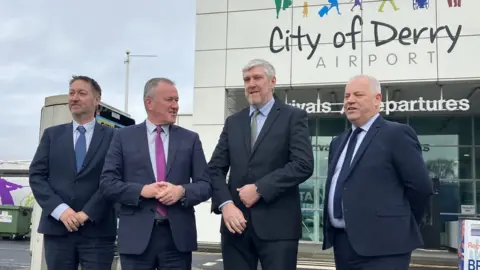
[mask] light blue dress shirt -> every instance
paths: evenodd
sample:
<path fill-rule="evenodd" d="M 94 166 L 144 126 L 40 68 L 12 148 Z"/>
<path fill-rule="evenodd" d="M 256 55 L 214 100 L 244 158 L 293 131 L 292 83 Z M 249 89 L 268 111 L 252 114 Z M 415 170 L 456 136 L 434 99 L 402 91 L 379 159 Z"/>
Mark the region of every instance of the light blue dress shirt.
<path fill-rule="evenodd" d="M 92 139 L 96 120 L 94 118 L 93 120 L 89 122 L 82 126 L 86 129 L 85 135 L 86 143 L 86 150 L 88 153 L 89 146 Z M 58 206 L 52 211 L 51 216 L 58 220 L 60 219 L 60 217 L 66 209 L 70 208 L 68 204 L 63 203 Z M 73 127 L 73 143 L 74 141 L 73 149 L 74 149 L 80 133 L 77 129 L 80 124 L 74 120 L 72 121 Z"/>
<path fill-rule="evenodd" d="M 328 201 L 328 213 L 332 226 L 338 228 L 345 228 L 345 223 L 344 219 L 335 219 L 333 214 L 334 212 L 333 207 L 335 191 L 337 183 L 337 180 L 344 162 L 345 157 L 348 146 L 350 139 L 349 139 L 344 148 L 339 158 L 335 168 L 330 187 Z M 350 162 L 354 159 L 355 155 L 365 136 L 372 125 L 377 118 L 378 118 L 379 114 L 378 113 L 360 128 L 364 130 L 357 135 L 357 140 L 352 157 L 352 160 L 348 161 Z M 352 125 L 352 131 L 356 129 L 356 127 Z"/>
<path fill-rule="evenodd" d="M 262 128 L 275 102 L 275 101 L 274 97 L 272 99 L 260 108 L 258 109 L 260 113 L 258 114 L 256 118 L 257 122 L 257 132 L 256 136 L 257 138 L 260 133 Z M 257 109 L 252 105 L 250 105 L 250 108 L 249 115 L 251 119 L 253 114 Z M 221 204 L 219 207 L 220 210 L 226 204 L 233 201 L 229 200 Z"/>

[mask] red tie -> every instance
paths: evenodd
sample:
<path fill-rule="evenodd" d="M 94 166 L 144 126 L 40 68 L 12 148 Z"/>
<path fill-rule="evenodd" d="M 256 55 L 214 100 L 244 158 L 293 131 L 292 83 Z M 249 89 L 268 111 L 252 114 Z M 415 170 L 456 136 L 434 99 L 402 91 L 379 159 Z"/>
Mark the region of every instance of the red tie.
<path fill-rule="evenodd" d="M 157 135 L 155 141 L 156 164 L 157 176 L 157 182 L 164 182 L 166 177 L 166 168 L 165 155 L 163 142 L 161 138 L 161 132 L 163 132 L 163 129 L 159 126 L 157 126 L 156 131 L 157 131 Z M 161 215 L 166 216 L 167 212 L 167 207 L 161 203 L 159 203 L 157 207 L 157 210 Z"/>

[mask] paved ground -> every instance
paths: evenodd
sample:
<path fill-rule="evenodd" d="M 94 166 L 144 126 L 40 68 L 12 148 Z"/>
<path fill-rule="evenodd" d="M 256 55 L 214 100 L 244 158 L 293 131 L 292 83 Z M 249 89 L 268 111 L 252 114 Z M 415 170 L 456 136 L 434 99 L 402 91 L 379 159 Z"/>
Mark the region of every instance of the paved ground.
<path fill-rule="evenodd" d="M 4 240 L 0 240 L 0 270 L 6 270 L 29 269 L 30 263 L 29 241 L 18 241 Z"/>
<path fill-rule="evenodd" d="M 194 266 L 193 270 L 223 270 L 223 266 L 222 259 L 220 254 L 204 253 L 195 253 L 194 256 L 194 260 L 193 264 Z M 320 262 L 303 260 L 299 260 L 297 266 L 297 270 L 306 270 L 310 269 L 314 270 L 335 270 L 335 266 L 331 263 L 327 262 Z M 412 265 L 410 269 L 413 270 L 423 270 L 454 269 L 458 269 L 458 267 L 453 267 L 437 266 L 427 267 L 420 265 Z M 261 270 L 261 267 L 259 266 L 258 270 Z"/>
<path fill-rule="evenodd" d="M 16 241 L 0 240 L 0 270 L 26 270 L 30 269 L 30 264 L 29 241 Z M 206 253 L 194 253 L 193 264 L 193 270 L 223 270 L 222 258 L 220 254 Z M 297 269 L 302 270 L 314 269 L 319 270 L 335 270 L 333 263 L 323 262 L 319 262 L 303 260 L 299 260 L 297 267 Z M 425 267 L 416 265 L 412 265 L 412 270 L 422 270 L 455 269 L 459 269 L 454 267 L 445 267 L 441 266 L 429 267 Z"/>

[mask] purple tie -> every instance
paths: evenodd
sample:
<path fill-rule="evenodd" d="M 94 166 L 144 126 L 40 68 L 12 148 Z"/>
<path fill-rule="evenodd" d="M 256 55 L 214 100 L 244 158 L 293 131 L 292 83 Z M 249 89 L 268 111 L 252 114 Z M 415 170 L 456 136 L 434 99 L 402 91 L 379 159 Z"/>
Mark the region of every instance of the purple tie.
<path fill-rule="evenodd" d="M 164 182 L 166 177 L 166 168 L 165 155 L 163 142 L 161 138 L 161 132 L 163 132 L 163 129 L 159 126 L 157 126 L 156 131 L 157 131 L 157 135 L 155 141 L 156 166 L 157 172 L 157 182 Z M 167 207 L 161 203 L 159 203 L 158 207 L 157 205 L 157 210 L 161 215 L 166 216 L 167 211 Z"/>

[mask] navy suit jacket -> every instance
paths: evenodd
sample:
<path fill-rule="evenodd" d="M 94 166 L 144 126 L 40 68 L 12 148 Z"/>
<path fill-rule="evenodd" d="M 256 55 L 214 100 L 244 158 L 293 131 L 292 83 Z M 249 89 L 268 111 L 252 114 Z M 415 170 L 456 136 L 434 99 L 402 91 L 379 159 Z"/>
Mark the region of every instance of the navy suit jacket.
<path fill-rule="evenodd" d="M 351 245 L 357 254 L 364 256 L 377 256 L 407 253 L 423 245 L 423 241 L 419 230 L 419 226 L 433 191 L 433 185 L 428 173 L 426 165 L 422 157 L 421 147 L 416 134 L 410 126 L 404 124 L 388 121 L 379 116 L 372 125 L 365 136 L 352 161 L 350 170 L 345 181 L 343 195 L 344 218 L 347 232 Z M 348 130 L 331 141 L 329 153 L 329 168 L 326 186 L 323 221 L 324 240 L 323 245 L 324 250 L 333 245 L 333 230 L 328 213 L 328 203 L 329 191 L 335 167 L 350 135 L 352 130 Z"/>
<path fill-rule="evenodd" d="M 88 236 L 100 237 L 107 236 L 115 236 L 117 223 L 115 211 L 113 204 L 102 196 L 99 190 L 99 182 L 106 154 L 115 130 L 109 127 L 96 123 L 91 141 L 81 170 L 77 173 L 73 139 L 73 124 L 69 123 L 50 127 L 45 129 L 29 169 L 29 179 L 31 190 L 36 200 L 42 209 L 38 232 L 43 234 L 62 235 L 69 233 L 63 223 L 50 216 L 52 212 L 59 204 L 66 203 L 76 212 L 83 211 L 88 215 L 90 220 L 80 228 L 79 233 Z"/>
<path fill-rule="evenodd" d="M 154 199 L 145 199 L 140 196 L 143 186 L 156 182 L 149 154 L 146 123 L 144 122 L 140 124 L 119 129 L 115 135 L 105 160 L 105 164 L 101 178 L 101 191 L 108 198 L 120 204 L 119 214 L 118 251 L 123 254 L 142 254 L 147 247 L 154 224 L 156 208 L 158 201 Z M 197 133 L 172 124 L 170 128 L 166 181 L 176 185 L 182 185 L 185 189 L 185 200 L 176 203 L 168 207 L 168 217 L 174 242 L 178 250 L 184 252 L 192 251 L 197 249 L 197 236 L 194 206 L 209 199 L 211 195 L 211 183 L 206 171 L 207 165 L 201 142 Z"/>

